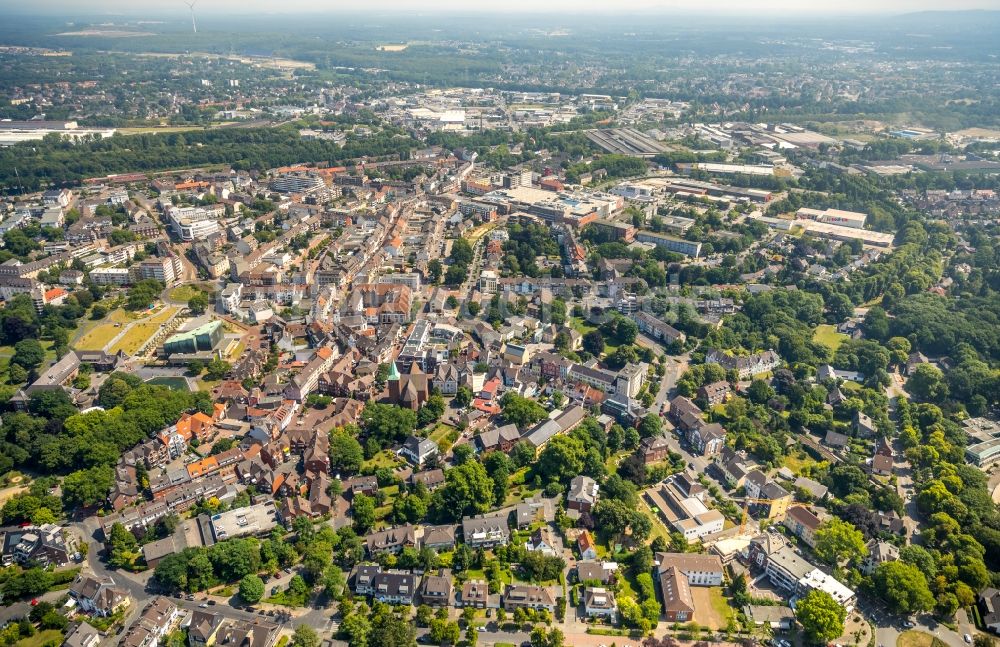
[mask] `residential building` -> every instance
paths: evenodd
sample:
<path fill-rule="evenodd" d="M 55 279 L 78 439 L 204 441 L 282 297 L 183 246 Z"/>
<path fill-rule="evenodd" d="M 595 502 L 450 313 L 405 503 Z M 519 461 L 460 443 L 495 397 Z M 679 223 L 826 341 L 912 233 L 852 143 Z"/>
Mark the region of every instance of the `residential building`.
<path fill-rule="evenodd" d="M 722 586 L 724 576 L 724 568 L 720 557 L 716 555 L 689 553 L 670 553 L 660 552 L 655 555 L 655 562 L 661 571 L 667 568 L 676 568 L 687 580 L 690 586 Z"/>
<path fill-rule="evenodd" d="M 783 525 L 806 544 L 811 547 L 815 547 L 815 532 L 820 525 L 821 521 L 818 516 L 804 506 L 795 505 L 788 508 L 787 512 L 783 521 Z"/>
<path fill-rule="evenodd" d="M 675 567 L 667 567 L 659 572 L 659 581 L 663 600 L 664 614 L 667 621 L 682 623 L 687 622 L 692 619 L 695 611 L 694 601 L 687 578 Z"/>
<path fill-rule="evenodd" d="M 760 500 L 751 502 L 752 509 L 760 512 L 768 519 L 775 519 L 782 522 L 792 500 L 792 496 L 788 491 L 775 481 L 769 478 L 762 472 L 758 470 L 753 470 L 747 474 L 744 484 L 747 498 Z"/>
<path fill-rule="evenodd" d="M 506 513 L 493 513 L 488 515 L 482 515 L 471 517 L 464 517 L 462 521 L 464 542 L 472 548 L 488 548 L 508 543 L 510 535 Z"/>
<path fill-rule="evenodd" d="M 408 605 L 413 603 L 418 578 L 413 573 L 398 571 L 377 572 L 371 579 L 371 595 L 374 599 L 387 604 Z"/>
<path fill-rule="evenodd" d="M 522 584 L 508 584 L 502 602 L 504 610 L 511 612 L 518 608 L 523 608 L 537 610 L 546 610 L 551 613 L 555 612 L 556 599 L 546 587 Z"/>
<path fill-rule="evenodd" d="M 899 549 L 894 545 L 884 541 L 873 539 L 866 544 L 868 550 L 868 554 L 860 565 L 859 570 L 867 576 L 871 576 L 879 565 L 885 563 L 899 560 Z"/>
<path fill-rule="evenodd" d="M 451 572 L 447 569 L 444 569 L 436 575 L 431 575 L 425 574 L 421 584 L 420 591 L 421 603 L 434 607 L 444 607 L 451 606 L 453 589 Z"/>
<path fill-rule="evenodd" d="M 385 529 L 368 534 L 364 539 L 369 556 L 373 557 L 380 553 L 397 553 L 407 547 L 417 547 L 416 528 L 410 524 L 402 526 Z"/>
<path fill-rule="evenodd" d="M 571 479 L 567 499 L 567 508 L 571 510 L 576 510 L 580 512 L 590 512 L 597 501 L 598 497 L 599 486 L 595 480 L 587 476 L 579 475 Z"/>
<path fill-rule="evenodd" d="M 462 589 L 456 601 L 457 606 L 464 607 L 470 607 L 482 609 L 490 607 L 490 597 L 488 584 L 482 580 L 470 579 L 463 584 Z"/>
<path fill-rule="evenodd" d="M 102 617 L 106 617 L 126 608 L 130 603 L 130 598 L 127 590 L 116 586 L 112 578 L 89 575 L 79 574 L 69 588 L 69 594 L 76 602 L 81 611 Z"/>
<path fill-rule="evenodd" d="M 702 400 L 710 407 L 724 403 L 730 392 L 730 386 L 728 382 L 724 380 L 719 381 L 704 385 L 698 389 L 697 395 L 697 399 Z"/>
<path fill-rule="evenodd" d="M 733 356 L 719 350 L 711 350 L 705 355 L 705 364 L 717 364 L 728 371 L 732 370 L 737 372 L 739 379 L 744 380 L 748 379 L 755 375 L 772 371 L 781 366 L 782 361 L 779 355 L 774 351 L 770 350 L 748 356 Z"/>
<path fill-rule="evenodd" d="M 583 599 L 585 616 L 592 618 L 603 618 L 613 625 L 617 619 L 617 606 L 615 597 L 613 592 L 603 587 L 585 587 Z"/>
<path fill-rule="evenodd" d="M 581 560 L 596 560 L 598 555 L 596 548 L 596 544 L 592 536 L 588 530 L 584 530 L 577 538 L 577 546 Z"/>
<path fill-rule="evenodd" d="M 404 457 L 418 468 L 439 455 L 439 449 L 436 443 L 426 438 L 422 438 L 411 435 L 404 442 L 399 454 Z"/>
<path fill-rule="evenodd" d="M 642 440 L 640 446 L 640 451 L 642 452 L 644 463 L 647 465 L 665 460 L 669 456 L 670 450 L 668 440 L 662 436 L 653 436 Z"/>

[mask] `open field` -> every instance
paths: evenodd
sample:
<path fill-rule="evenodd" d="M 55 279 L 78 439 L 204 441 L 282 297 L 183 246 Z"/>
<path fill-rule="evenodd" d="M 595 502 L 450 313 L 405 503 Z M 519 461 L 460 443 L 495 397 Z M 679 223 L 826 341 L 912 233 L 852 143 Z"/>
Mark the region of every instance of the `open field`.
<path fill-rule="evenodd" d="M 16 643 L 16 647 L 39 647 L 51 642 L 58 643 L 62 641 L 62 634 L 59 630 L 53 629 L 38 631 L 32 636 L 21 639 Z"/>
<path fill-rule="evenodd" d="M 169 320 L 174 314 L 180 310 L 180 308 L 173 306 L 167 306 L 156 314 L 149 318 L 148 323 L 157 324 L 162 324 Z"/>
<path fill-rule="evenodd" d="M 182 285 L 172 289 L 169 293 L 170 299 L 177 301 L 183 301 L 185 302 L 201 292 L 196 286 L 190 285 Z"/>
<path fill-rule="evenodd" d="M 117 336 L 122 330 L 122 328 L 113 324 L 102 324 L 82 336 L 74 345 L 76 349 L 83 350 L 101 350 Z"/>
<path fill-rule="evenodd" d="M 153 323 L 138 323 L 131 326 L 128 330 L 108 351 L 114 353 L 120 350 L 130 355 L 134 354 L 153 336 L 158 332 L 161 324 Z"/>
<path fill-rule="evenodd" d="M 898 638 L 896 647 L 943 647 L 944 643 L 938 640 L 933 636 L 925 632 L 914 630 L 909 630 L 900 634 Z"/>
<path fill-rule="evenodd" d="M 817 326 L 814 333 L 813 341 L 828 347 L 830 350 L 835 352 L 843 342 L 849 338 L 848 335 L 837 332 L 835 326 L 826 324 Z"/>

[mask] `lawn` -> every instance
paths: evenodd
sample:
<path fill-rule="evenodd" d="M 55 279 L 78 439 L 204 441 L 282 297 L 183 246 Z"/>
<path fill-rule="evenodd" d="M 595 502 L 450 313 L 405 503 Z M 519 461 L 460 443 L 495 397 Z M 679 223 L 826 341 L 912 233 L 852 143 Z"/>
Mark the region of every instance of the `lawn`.
<path fill-rule="evenodd" d="M 450 450 L 451 446 L 458 437 L 458 431 L 453 427 L 443 423 L 438 423 L 436 427 L 430 432 L 428 438 L 437 445 L 443 454 Z"/>
<path fill-rule="evenodd" d="M 659 536 L 670 542 L 669 531 L 662 521 L 659 515 L 644 501 L 640 500 L 638 507 L 639 511 L 646 515 L 652 523 L 652 528 L 649 539 L 652 540 Z"/>
<path fill-rule="evenodd" d="M 586 335 L 587 333 L 598 329 L 598 327 L 585 321 L 584 319 L 578 317 L 571 318 L 571 326 L 582 335 Z M 605 354 L 612 354 L 617 350 L 618 346 L 605 336 Z"/>
<path fill-rule="evenodd" d="M 49 629 L 36 632 L 33 636 L 22 639 L 15 643 L 16 647 L 41 647 L 47 643 L 53 642 L 58 643 L 62 643 L 63 635 L 59 630 L 53 629 Z"/>
<path fill-rule="evenodd" d="M 896 647 L 943 647 L 944 643 L 927 633 L 921 631 L 909 630 L 902 633 L 898 636 Z"/>
<path fill-rule="evenodd" d="M 201 292 L 195 286 L 189 285 L 182 285 L 172 289 L 168 294 L 170 300 L 186 302 Z"/>
<path fill-rule="evenodd" d="M 831 351 L 836 352 L 839 346 L 850 337 L 845 334 L 837 332 L 835 326 L 826 324 L 816 326 L 813 337 L 813 341 L 828 347 Z"/>
<path fill-rule="evenodd" d="M 370 459 L 363 462 L 362 471 L 375 470 L 383 467 L 387 467 L 393 469 L 402 462 L 394 453 L 388 450 L 384 450 Z"/>
<path fill-rule="evenodd" d="M 801 475 L 806 467 L 812 466 L 818 463 L 805 452 L 801 451 L 794 455 L 790 454 L 785 457 L 782 464 L 797 475 Z"/>
<path fill-rule="evenodd" d="M 180 310 L 180 308 L 173 306 L 167 306 L 149 319 L 148 322 L 155 324 L 162 324 L 169 320 L 174 314 Z"/>
<path fill-rule="evenodd" d="M 114 353 L 120 350 L 124 351 L 127 355 L 133 355 L 152 337 L 160 330 L 160 324 L 154 323 L 136 323 L 131 326 L 122 338 L 117 341 L 108 351 Z"/>
<path fill-rule="evenodd" d="M 81 337 L 74 345 L 76 349 L 83 350 L 101 350 L 115 338 L 122 331 L 122 327 L 117 327 L 113 324 L 103 324 L 98 326 Z"/>

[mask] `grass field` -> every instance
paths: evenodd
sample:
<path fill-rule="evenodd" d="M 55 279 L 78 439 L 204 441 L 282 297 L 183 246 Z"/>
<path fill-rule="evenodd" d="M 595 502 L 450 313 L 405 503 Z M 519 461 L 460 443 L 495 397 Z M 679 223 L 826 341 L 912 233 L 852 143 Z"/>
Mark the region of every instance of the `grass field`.
<path fill-rule="evenodd" d="M 186 302 L 202 291 L 195 286 L 191 285 L 182 285 L 173 289 L 168 293 L 171 300 Z"/>
<path fill-rule="evenodd" d="M 370 459 L 363 462 L 362 469 L 364 470 L 369 469 L 376 469 L 384 467 L 394 468 L 402 462 L 395 454 L 388 450 L 384 450 Z"/>
<path fill-rule="evenodd" d="M 808 466 L 816 465 L 817 461 L 813 460 L 807 453 L 803 451 L 795 455 L 788 455 L 783 460 L 783 465 L 796 474 L 802 474 L 804 469 Z"/>
<path fill-rule="evenodd" d="M 170 319 L 174 314 L 180 310 L 180 308 L 173 306 L 167 306 L 158 312 L 149 319 L 147 322 L 157 324 L 164 323 Z"/>
<path fill-rule="evenodd" d="M 896 647 L 936 647 L 944 644 L 929 634 L 921 631 L 909 630 L 900 634 L 897 640 Z"/>
<path fill-rule="evenodd" d="M 429 439 L 437 444 L 441 452 L 445 453 L 450 450 L 453 443 L 452 438 L 457 438 L 457 430 L 453 427 L 447 424 L 439 423 L 431 432 L 428 437 Z"/>
<path fill-rule="evenodd" d="M 42 631 L 38 631 L 33 636 L 22 639 L 15 643 L 16 647 L 41 647 L 47 643 L 53 642 L 58 643 L 62 643 L 63 635 L 59 630 L 52 629 Z"/>
<path fill-rule="evenodd" d="M 131 326 L 127 331 L 108 351 L 114 353 L 120 350 L 130 355 L 134 354 L 152 337 L 159 331 L 160 324 L 154 323 L 138 323 Z"/>
<path fill-rule="evenodd" d="M 570 319 L 572 327 L 582 335 L 586 335 L 588 333 L 599 328 L 578 317 L 574 317 Z M 618 346 L 605 337 L 605 354 L 612 354 L 617 350 Z"/>
<path fill-rule="evenodd" d="M 843 342 L 850 337 L 842 333 L 838 333 L 833 325 L 824 324 L 817 326 L 814 332 L 813 341 L 828 347 L 830 350 L 835 352 Z"/>
<path fill-rule="evenodd" d="M 122 328 L 111 324 L 102 324 L 82 336 L 74 345 L 76 349 L 83 350 L 102 350 L 109 343 L 120 333 L 122 332 Z"/>

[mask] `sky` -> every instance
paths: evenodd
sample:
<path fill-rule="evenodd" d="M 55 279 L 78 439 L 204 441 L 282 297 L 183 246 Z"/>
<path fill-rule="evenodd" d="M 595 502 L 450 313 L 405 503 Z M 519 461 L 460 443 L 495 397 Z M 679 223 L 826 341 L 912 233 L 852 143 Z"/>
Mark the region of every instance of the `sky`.
<path fill-rule="evenodd" d="M 503 0 L 499 3 L 463 0 L 197 0 L 196 10 L 207 14 L 237 11 L 243 13 L 274 13 L 340 11 L 373 11 L 388 10 L 421 13 L 439 11 L 476 12 L 537 12 L 554 13 L 613 12 L 620 15 L 622 11 L 704 13 L 721 11 L 743 14 L 768 13 L 810 13 L 814 14 L 901 13 L 930 10 L 1000 9 L 1000 0 L 700 0 L 694 3 L 689 0 L 545 0 Z M 167 14 L 186 9 L 182 0 L 34 0 L 26 5 L 20 0 L 0 0 L 0 6 L 27 12 L 47 13 L 64 10 L 76 13 L 148 13 Z"/>

